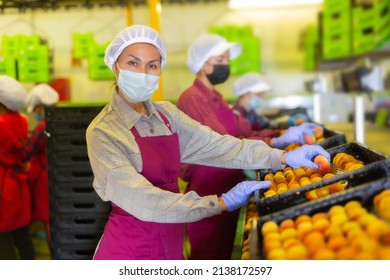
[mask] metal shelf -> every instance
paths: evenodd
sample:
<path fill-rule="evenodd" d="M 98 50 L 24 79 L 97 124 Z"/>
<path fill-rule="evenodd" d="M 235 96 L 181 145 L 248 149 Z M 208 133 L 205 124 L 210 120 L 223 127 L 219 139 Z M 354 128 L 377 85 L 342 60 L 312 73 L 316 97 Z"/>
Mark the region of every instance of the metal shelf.
<path fill-rule="evenodd" d="M 372 61 L 370 62 L 376 63 L 382 60 L 386 59 L 390 59 L 390 44 L 387 44 L 385 47 L 365 54 L 349 57 L 348 58 L 329 60 L 324 60 L 320 61 L 317 70 L 320 71 L 331 71 L 344 70 L 350 68 L 354 66 L 356 62 L 362 59 L 368 59 Z"/>

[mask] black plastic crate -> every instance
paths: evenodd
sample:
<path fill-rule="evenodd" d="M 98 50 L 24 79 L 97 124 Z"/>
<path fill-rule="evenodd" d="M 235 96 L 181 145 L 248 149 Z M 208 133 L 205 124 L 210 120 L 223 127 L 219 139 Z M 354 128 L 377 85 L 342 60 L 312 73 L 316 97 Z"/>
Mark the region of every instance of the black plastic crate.
<path fill-rule="evenodd" d="M 58 244 L 54 244 L 51 249 L 51 259 L 54 260 L 92 260 L 96 247 L 97 246 L 85 245 L 80 245 L 76 247 L 70 248 L 68 247 L 70 246 L 59 246 Z"/>
<path fill-rule="evenodd" d="M 94 198 L 90 198 L 90 201 L 83 198 L 79 198 L 74 197 L 64 198 L 57 197 L 54 199 L 50 198 L 50 210 L 51 216 L 59 216 L 65 214 L 97 214 L 95 215 L 104 214 L 108 214 L 111 208 L 111 203 L 103 201 L 97 196 Z"/>
<path fill-rule="evenodd" d="M 348 202 L 354 200 L 358 201 L 371 213 L 377 215 L 373 208 L 373 198 L 382 191 L 386 189 L 390 189 L 390 177 L 386 177 L 366 183 L 336 194 L 313 201 L 306 202 L 302 204 L 266 215 L 260 215 L 256 222 L 252 224 L 250 242 L 250 247 L 251 259 L 266 259 L 262 253 L 263 251 L 262 243 L 263 245 L 263 237 L 261 233 L 261 229 L 264 223 L 268 221 L 273 221 L 278 224 L 287 219 L 291 219 L 295 220 L 299 215 L 307 215 L 311 216 L 317 213 L 326 213 L 333 205 L 344 205 Z"/>
<path fill-rule="evenodd" d="M 325 149 L 326 149 L 337 146 L 347 143 L 346 139 L 345 134 L 332 130 L 330 130 L 325 127 L 324 128 L 324 140 L 317 143 L 315 143 L 321 146 Z"/>
<path fill-rule="evenodd" d="M 95 201 L 99 197 L 98 196 L 95 190 L 91 184 L 87 182 L 76 184 L 73 182 L 60 182 L 62 183 L 52 184 L 50 187 L 50 197 L 55 198 L 78 198 L 86 200 L 84 201 L 89 201 L 91 200 Z"/>
<path fill-rule="evenodd" d="M 98 243 L 99 239 L 100 239 L 104 229 L 104 227 L 99 230 L 93 229 L 74 229 L 74 228 L 67 230 L 62 229 L 61 231 L 57 231 L 55 227 L 50 229 L 51 233 L 51 241 L 53 245 L 62 246 L 66 245 L 70 248 L 76 248 L 82 246 L 93 248 L 95 248 Z"/>
<path fill-rule="evenodd" d="M 48 168 L 49 184 L 49 188 L 53 184 L 60 182 L 73 182 L 74 184 L 85 183 L 92 183 L 94 176 L 93 172 L 88 161 L 84 163 L 86 164 L 78 166 L 68 166 L 60 167 L 53 165 Z"/>
<path fill-rule="evenodd" d="M 64 106 L 48 107 L 45 111 L 45 119 L 50 122 L 66 121 L 71 120 L 90 121 L 103 109 L 104 105 L 100 105 L 98 106 Z"/>
<path fill-rule="evenodd" d="M 365 146 L 355 142 L 349 143 L 326 150 L 331 154 L 331 160 L 337 153 L 344 152 L 354 156 L 357 159 L 362 161 L 365 165 L 363 168 L 341 173 L 327 179 L 288 191 L 266 198 L 263 197 L 263 192 L 255 192 L 255 200 L 258 212 L 262 215 L 267 214 L 297 205 L 309 200 L 305 196 L 306 192 L 335 183 L 342 180 L 348 180 L 348 187 L 353 187 L 359 184 L 371 181 L 377 179 L 390 176 L 390 158 L 379 152 L 372 150 Z M 262 180 L 263 180 L 267 172 L 260 175 Z"/>
<path fill-rule="evenodd" d="M 51 227 L 57 231 L 67 230 L 71 229 L 76 231 L 85 230 L 91 231 L 92 230 L 96 230 L 100 232 L 104 227 L 108 219 L 108 214 L 99 214 L 101 215 L 93 214 L 64 214 L 62 215 L 53 215 L 51 218 Z"/>

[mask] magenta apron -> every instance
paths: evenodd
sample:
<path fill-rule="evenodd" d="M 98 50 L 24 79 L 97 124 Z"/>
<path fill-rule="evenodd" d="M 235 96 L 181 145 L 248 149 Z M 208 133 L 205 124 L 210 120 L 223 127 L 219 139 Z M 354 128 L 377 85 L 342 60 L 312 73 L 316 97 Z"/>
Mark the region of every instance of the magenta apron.
<path fill-rule="evenodd" d="M 232 251 L 235 235 L 239 210 L 231 212 L 223 212 L 222 214 L 203 219 L 199 221 L 187 224 L 187 234 L 191 244 L 191 255 L 190 259 L 197 260 L 204 259 L 230 259 Z M 196 165 L 192 174 L 189 189 L 196 192 L 199 196 L 211 195 L 215 194 L 219 196 L 223 193 L 228 191 L 238 183 L 244 181 L 245 178 L 241 169 L 229 169 L 212 167 Z M 220 109 L 217 113 L 217 118 L 225 127 L 230 135 L 237 136 L 238 132 L 237 123 L 233 111 L 229 109 Z"/>
<path fill-rule="evenodd" d="M 94 259 L 111 259 L 168 260 L 183 259 L 183 224 L 173 223 L 159 223 L 142 221 L 138 219 L 112 203 L 113 208 L 110 214 L 109 220 L 105 227 L 103 235 L 95 253 Z M 131 130 L 139 147 L 142 158 L 143 169 L 141 173 L 147 179 L 155 186 L 165 190 L 177 193 L 179 190 L 177 180 L 179 175 L 180 159 L 180 151 L 178 138 L 177 134 L 165 136 L 141 137 L 134 126 Z M 168 128 L 170 128 L 169 123 L 165 116 L 160 113 L 161 116 Z"/>

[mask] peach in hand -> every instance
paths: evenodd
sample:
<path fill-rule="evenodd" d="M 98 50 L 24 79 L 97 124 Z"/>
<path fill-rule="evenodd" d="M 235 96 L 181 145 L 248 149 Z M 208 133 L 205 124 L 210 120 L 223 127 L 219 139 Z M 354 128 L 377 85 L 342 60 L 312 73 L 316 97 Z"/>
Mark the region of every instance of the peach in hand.
<path fill-rule="evenodd" d="M 325 174 L 330 172 L 330 163 L 328 159 L 325 156 L 321 155 L 317 155 L 314 159 L 314 163 L 318 165 L 319 172 L 322 174 Z"/>

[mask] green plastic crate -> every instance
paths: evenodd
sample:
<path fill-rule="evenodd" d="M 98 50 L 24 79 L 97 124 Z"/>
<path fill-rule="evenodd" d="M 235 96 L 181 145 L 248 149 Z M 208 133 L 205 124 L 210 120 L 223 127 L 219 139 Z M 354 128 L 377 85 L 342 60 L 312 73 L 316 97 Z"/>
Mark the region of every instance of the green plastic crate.
<path fill-rule="evenodd" d="M 322 58 L 325 59 L 334 59 L 343 58 L 347 57 L 351 55 L 351 34 L 348 32 L 345 33 L 333 34 L 333 36 L 325 37 L 323 37 L 322 46 Z"/>
<path fill-rule="evenodd" d="M 343 10 L 345 11 L 331 12 L 323 12 L 322 21 L 322 27 L 323 35 L 325 36 L 329 36 L 335 32 L 350 32 L 351 30 L 351 11 L 349 10 Z"/>
<path fill-rule="evenodd" d="M 352 0 L 324 0 L 322 5 L 323 11 L 330 12 L 337 12 L 351 9 L 353 2 L 352 4 Z"/>
<path fill-rule="evenodd" d="M 87 58 L 88 56 L 90 46 L 95 43 L 94 42 L 93 37 L 93 33 L 91 32 L 90 32 L 82 34 L 80 33 L 74 33 L 72 34 L 73 44 L 73 57 L 78 59 Z"/>
<path fill-rule="evenodd" d="M 7 75 L 12 77 L 16 79 L 16 62 L 14 58 L 6 58 L 0 57 L 0 75 Z"/>

